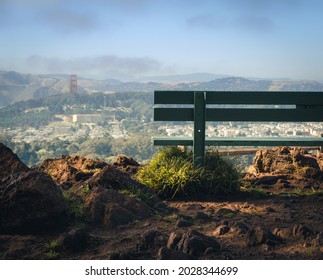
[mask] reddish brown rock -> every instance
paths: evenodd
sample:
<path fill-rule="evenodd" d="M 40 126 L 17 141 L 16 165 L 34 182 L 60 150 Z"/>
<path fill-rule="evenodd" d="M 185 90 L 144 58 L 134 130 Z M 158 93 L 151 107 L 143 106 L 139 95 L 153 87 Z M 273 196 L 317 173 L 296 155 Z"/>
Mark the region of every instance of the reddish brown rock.
<path fill-rule="evenodd" d="M 96 187 L 92 189 L 85 199 L 85 215 L 87 220 L 91 223 L 114 227 L 118 225 L 128 224 L 129 223 L 136 220 L 141 220 L 150 217 L 152 213 L 150 207 L 143 203 L 133 198 L 119 194 L 116 190 L 106 189 Z"/>
<path fill-rule="evenodd" d="M 1 180 L 5 178 L 10 175 L 21 172 L 26 172 L 30 170 L 25 164 L 21 162 L 17 155 L 13 153 L 11 149 L 0 143 L 0 180 Z"/>
<path fill-rule="evenodd" d="M 4 184 L 0 187 L 2 191 L 0 199 L 0 231 L 7 232 L 13 232 L 24 233 L 44 231 L 54 228 L 57 229 L 65 222 L 66 205 L 60 188 L 52 181 L 51 177 L 44 173 L 36 171 L 29 171 L 15 174 L 3 182 Z"/>

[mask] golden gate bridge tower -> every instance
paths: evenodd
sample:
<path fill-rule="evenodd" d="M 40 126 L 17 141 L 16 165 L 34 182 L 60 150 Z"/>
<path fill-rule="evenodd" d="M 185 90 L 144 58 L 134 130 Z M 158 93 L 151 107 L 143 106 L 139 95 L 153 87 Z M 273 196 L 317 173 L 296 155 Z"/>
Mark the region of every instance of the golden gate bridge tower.
<path fill-rule="evenodd" d="M 75 95 L 77 94 L 77 75 L 73 74 L 74 75 L 70 75 L 70 94 Z"/>

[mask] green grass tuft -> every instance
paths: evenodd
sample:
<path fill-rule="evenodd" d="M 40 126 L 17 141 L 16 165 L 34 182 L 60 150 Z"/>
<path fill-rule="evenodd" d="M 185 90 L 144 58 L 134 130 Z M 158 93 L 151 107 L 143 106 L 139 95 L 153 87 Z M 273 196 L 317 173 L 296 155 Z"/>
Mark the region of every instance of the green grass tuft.
<path fill-rule="evenodd" d="M 155 190 L 158 195 L 167 198 L 173 198 L 178 195 L 205 194 L 209 195 L 218 194 L 228 194 L 239 190 L 240 180 L 240 173 L 231 162 L 225 160 L 216 152 L 208 153 L 206 157 L 206 167 L 193 167 L 192 153 L 185 152 L 176 147 L 169 147 L 162 150 L 155 155 L 149 164 L 140 170 L 138 174 L 138 180 L 142 183 Z"/>

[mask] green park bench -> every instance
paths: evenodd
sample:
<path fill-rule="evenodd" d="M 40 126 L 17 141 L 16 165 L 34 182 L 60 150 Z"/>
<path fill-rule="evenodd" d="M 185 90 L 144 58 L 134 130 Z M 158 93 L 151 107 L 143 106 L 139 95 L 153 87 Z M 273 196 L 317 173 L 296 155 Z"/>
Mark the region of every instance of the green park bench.
<path fill-rule="evenodd" d="M 205 134 L 206 121 L 225 122 L 306 122 L 323 122 L 323 92 L 269 92 L 237 91 L 154 91 L 154 121 L 166 121 L 173 122 L 194 121 L 194 137 L 179 137 L 175 136 L 161 137 L 153 137 L 153 143 L 157 146 L 193 146 L 193 160 L 195 166 L 204 165 L 205 157 L 205 146 L 307 146 L 311 147 L 318 146 L 323 146 L 323 137 L 213 137 L 206 137 Z M 248 106 L 250 105 L 275 105 L 259 109 L 264 106 Z M 211 105 L 229 105 L 216 108 Z M 278 106 L 280 105 L 294 105 L 292 106 Z"/>

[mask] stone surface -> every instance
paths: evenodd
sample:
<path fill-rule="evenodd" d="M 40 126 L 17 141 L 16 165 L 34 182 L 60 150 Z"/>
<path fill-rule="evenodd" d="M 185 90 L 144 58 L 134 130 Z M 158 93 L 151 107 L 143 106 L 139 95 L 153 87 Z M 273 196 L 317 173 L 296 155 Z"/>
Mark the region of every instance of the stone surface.
<path fill-rule="evenodd" d="M 30 171 L 28 172 L 18 173 L 3 181 L 1 187 L 2 193 L 0 199 L 0 231 L 11 232 L 23 232 L 21 233 L 44 231 L 54 227 L 58 228 L 65 221 L 64 217 L 66 213 L 66 204 L 61 191 L 59 187 L 52 181 L 51 177 L 44 173 L 36 171 Z"/>
<path fill-rule="evenodd" d="M 119 194 L 118 192 L 114 190 L 95 187 L 90 192 L 86 197 L 85 202 L 85 212 L 86 218 L 90 223 L 99 224 L 106 225 L 104 226 L 114 227 L 118 225 L 128 224 L 129 223 L 136 220 L 141 220 L 147 218 L 151 216 L 152 212 L 151 208 L 145 204 L 133 198 Z"/>
<path fill-rule="evenodd" d="M 158 251 L 156 259 L 159 260 L 190 260 L 193 258 L 189 255 L 184 253 L 184 252 L 167 248 L 166 246 L 162 246 Z"/>
<path fill-rule="evenodd" d="M 15 174 L 21 172 L 26 172 L 30 170 L 25 164 L 21 162 L 17 155 L 13 153 L 11 149 L 0 143 L 0 181 L 7 177 L 7 176 Z"/>
<path fill-rule="evenodd" d="M 87 246 L 90 239 L 90 237 L 88 229 L 84 227 L 80 227 L 71 230 L 66 233 L 65 233 L 58 238 L 58 246 L 60 250 L 67 251 L 71 251 L 76 252 L 81 251 Z"/>
<path fill-rule="evenodd" d="M 61 158 L 51 159 L 47 159 L 43 161 L 38 169 L 50 175 L 56 183 L 60 184 L 64 184 L 70 186 L 77 182 L 84 181 L 88 179 L 95 173 L 100 170 L 107 165 L 104 161 L 89 159 L 79 156 L 62 156 Z"/>
<path fill-rule="evenodd" d="M 221 247 L 218 241 L 213 237 L 207 236 L 196 230 L 190 229 L 189 230 L 183 233 L 180 240 L 179 241 L 175 247 L 173 243 L 172 247 L 194 257 L 197 257 L 204 256 L 206 249 L 211 248 L 215 249 L 213 250 L 218 251 L 222 248 Z M 170 239 L 171 237 L 175 242 L 176 235 L 175 233 L 175 236 L 170 235 Z"/>
<path fill-rule="evenodd" d="M 279 237 L 275 236 L 271 231 L 267 229 L 263 229 L 259 227 L 256 228 L 249 231 L 248 232 L 246 236 L 246 244 L 248 247 L 255 246 L 263 244 L 266 244 L 272 246 L 276 245 L 281 243 L 282 241 Z"/>
<path fill-rule="evenodd" d="M 281 147 L 279 148 L 258 150 L 253 161 L 253 166 L 257 174 L 258 173 L 285 174 L 297 174 L 304 177 L 311 178 L 321 178 L 322 174 L 316 157 L 308 153 L 300 148 Z M 276 179 L 273 177 L 264 177 L 266 178 L 261 180 L 267 180 L 266 184 L 273 184 Z"/>
<path fill-rule="evenodd" d="M 221 225 L 219 226 L 214 230 L 213 234 L 216 235 L 224 235 L 230 231 L 230 227 L 225 225 Z"/>

